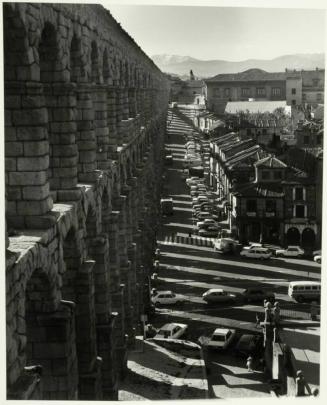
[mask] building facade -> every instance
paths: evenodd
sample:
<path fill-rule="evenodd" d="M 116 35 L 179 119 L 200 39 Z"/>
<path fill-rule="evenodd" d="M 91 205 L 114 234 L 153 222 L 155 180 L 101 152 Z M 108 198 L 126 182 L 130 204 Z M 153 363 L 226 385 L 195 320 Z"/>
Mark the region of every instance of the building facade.
<path fill-rule="evenodd" d="M 325 70 L 316 68 L 318 69 L 311 71 L 284 70 L 286 71 L 273 73 L 264 71 L 260 69 L 250 69 L 240 73 L 232 74 L 220 74 L 212 78 L 205 80 L 207 88 L 207 105 L 210 110 L 219 114 L 223 114 L 228 101 L 245 101 L 252 99 L 259 101 L 270 100 L 286 100 L 288 105 L 293 106 L 306 105 L 315 105 L 324 103 L 324 80 Z"/>
<path fill-rule="evenodd" d="M 4 28 L 4 60 L 6 224 L 7 395 L 9 399 L 88 400 L 117 399 L 117 383 L 126 370 L 127 346 L 132 342 L 136 327 L 149 299 L 148 278 L 153 259 L 150 247 L 154 245 L 159 203 L 161 173 L 169 89 L 167 79 L 131 38 L 102 6 L 94 5 L 23 3 L 6 3 L 3 8 Z"/>
<path fill-rule="evenodd" d="M 207 88 L 207 105 L 210 110 L 219 114 L 223 114 L 226 106 L 229 101 L 248 101 L 249 99 L 262 100 L 286 100 L 286 92 L 285 73 L 269 73 L 259 69 L 250 69 L 241 73 L 231 74 L 220 74 L 212 78 L 205 80 Z"/>
<path fill-rule="evenodd" d="M 299 245 L 310 251 L 321 244 L 321 229 L 319 217 L 317 213 L 316 191 L 320 186 L 319 181 L 313 176 L 299 169 L 295 169 L 273 155 L 266 152 L 250 138 L 242 139 L 238 133 L 230 133 L 211 141 L 210 181 L 219 194 L 220 207 L 228 220 L 230 231 L 241 243 L 258 242 L 286 245 Z"/>

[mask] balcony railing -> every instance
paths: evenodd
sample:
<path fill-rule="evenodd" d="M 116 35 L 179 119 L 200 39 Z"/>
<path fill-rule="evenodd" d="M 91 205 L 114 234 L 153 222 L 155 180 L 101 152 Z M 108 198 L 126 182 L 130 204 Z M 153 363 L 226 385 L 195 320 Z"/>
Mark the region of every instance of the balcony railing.
<path fill-rule="evenodd" d="M 237 209 L 236 208 L 235 213 L 237 216 L 248 217 L 255 218 L 253 217 L 262 218 L 282 218 L 283 214 L 284 213 L 276 211 L 270 212 L 268 212 L 264 210 L 250 211 L 245 211 Z"/>

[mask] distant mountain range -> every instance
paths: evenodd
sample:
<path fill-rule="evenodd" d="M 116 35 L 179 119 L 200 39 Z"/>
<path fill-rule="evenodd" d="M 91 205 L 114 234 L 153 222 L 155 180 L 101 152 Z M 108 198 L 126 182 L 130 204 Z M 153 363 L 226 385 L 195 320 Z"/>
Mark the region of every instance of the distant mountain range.
<path fill-rule="evenodd" d="M 311 70 L 317 68 L 325 68 L 325 55 L 322 53 L 316 53 L 314 54 L 302 54 L 284 55 L 270 60 L 256 59 L 250 59 L 236 62 L 223 60 L 200 60 L 188 56 L 170 55 L 155 55 L 151 58 L 157 66 L 164 72 L 181 76 L 189 76 L 189 72 L 192 68 L 195 77 L 202 78 L 211 77 L 221 73 L 235 73 L 244 71 L 251 68 L 258 68 L 270 72 L 280 72 L 285 71 L 285 68 L 292 69 L 298 69 Z"/>

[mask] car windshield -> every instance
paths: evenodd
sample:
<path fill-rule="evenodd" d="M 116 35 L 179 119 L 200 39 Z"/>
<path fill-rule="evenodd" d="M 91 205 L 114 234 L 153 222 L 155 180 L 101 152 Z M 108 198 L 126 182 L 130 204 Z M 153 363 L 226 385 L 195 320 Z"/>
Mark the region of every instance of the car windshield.
<path fill-rule="evenodd" d="M 224 342 L 225 340 L 225 336 L 221 335 L 213 335 L 212 337 L 212 341 L 217 341 Z"/>

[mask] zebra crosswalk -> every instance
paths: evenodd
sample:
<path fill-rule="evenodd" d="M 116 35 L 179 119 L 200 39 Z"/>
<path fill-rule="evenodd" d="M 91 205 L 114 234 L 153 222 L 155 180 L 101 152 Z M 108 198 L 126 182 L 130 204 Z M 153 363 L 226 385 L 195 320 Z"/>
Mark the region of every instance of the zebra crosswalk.
<path fill-rule="evenodd" d="M 194 236 L 188 237 L 190 236 L 178 235 L 168 235 L 170 236 L 165 236 L 165 240 L 160 243 L 167 245 L 180 244 L 184 244 L 200 246 L 209 247 L 213 247 L 213 243 L 212 239 L 203 237 Z"/>

